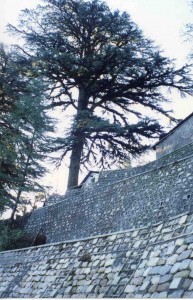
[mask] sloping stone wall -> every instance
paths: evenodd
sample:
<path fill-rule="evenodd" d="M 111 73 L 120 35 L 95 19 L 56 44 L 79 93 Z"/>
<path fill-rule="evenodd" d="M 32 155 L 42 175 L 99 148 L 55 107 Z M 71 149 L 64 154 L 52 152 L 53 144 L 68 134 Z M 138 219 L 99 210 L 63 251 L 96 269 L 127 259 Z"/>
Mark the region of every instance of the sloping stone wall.
<path fill-rule="evenodd" d="M 172 152 L 173 151 L 182 147 L 192 142 L 193 142 L 193 131 L 192 133 L 193 127 L 193 114 L 191 114 L 189 118 L 186 120 L 177 128 L 173 131 L 171 131 L 167 137 L 156 146 L 156 156 L 157 158 L 162 157 L 162 156 Z"/>
<path fill-rule="evenodd" d="M 146 297 L 161 298 L 170 297 L 193 297 L 193 214 L 185 214 L 176 217 L 168 221 L 149 227 L 111 234 L 78 241 L 66 242 L 0 253 L 0 297 L 34 298 L 57 297 L 63 298 L 68 297 L 84 298 L 109 297 Z"/>
<path fill-rule="evenodd" d="M 101 186 L 108 185 L 117 181 L 125 179 L 129 177 L 135 176 L 142 173 L 149 171 L 156 168 L 160 168 L 166 165 L 182 158 L 188 157 L 188 156 L 192 155 L 193 151 L 193 144 L 191 143 L 179 149 L 177 149 L 168 155 L 163 156 L 156 160 L 144 165 L 133 168 L 124 169 L 118 170 L 112 170 L 101 172 L 99 178 L 98 183 L 97 185 Z"/>
<path fill-rule="evenodd" d="M 193 144 L 190 145 L 146 166 L 141 169 L 130 171 L 131 177 L 110 184 L 105 186 L 98 184 L 91 189 L 84 189 L 78 194 L 71 197 L 64 198 L 64 201 L 34 211 L 27 225 L 27 230 L 37 233 L 40 228 L 47 237 L 48 243 L 64 240 L 78 239 L 133 228 L 154 224 L 160 221 L 164 221 L 181 213 L 193 210 L 193 203 L 192 199 L 193 195 Z M 139 170 L 144 170 L 140 174 Z"/>

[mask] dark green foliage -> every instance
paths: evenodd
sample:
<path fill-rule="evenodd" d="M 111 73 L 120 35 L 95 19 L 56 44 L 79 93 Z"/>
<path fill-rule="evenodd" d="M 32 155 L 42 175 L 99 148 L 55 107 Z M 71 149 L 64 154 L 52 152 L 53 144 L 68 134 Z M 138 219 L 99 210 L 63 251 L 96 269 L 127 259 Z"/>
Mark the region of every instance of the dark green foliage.
<path fill-rule="evenodd" d="M 38 184 L 38 179 L 44 175 L 46 170 L 42 163 L 46 156 L 45 151 L 48 147 L 48 133 L 53 131 L 52 120 L 48 117 L 45 109 L 47 96 L 47 85 L 41 80 L 32 76 L 21 63 L 19 55 L 14 51 L 7 49 L 2 45 L 0 49 L 0 106 L 2 109 L 0 115 L 0 210 L 12 209 L 12 220 L 19 207 L 27 205 L 29 201 L 21 197 L 21 193 L 36 192 L 42 191 L 42 187 Z"/>
<path fill-rule="evenodd" d="M 180 69 L 176 69 L 173 61 L 163 56 L 157 47 L 151 41 L 144 37 L 142 33 L 126 12 L 121 13 L 117 11 L 111 12 L 108 6 L 100 0 L 85 1 L 81 0 L 45 0 L 43 5 L 33 10 L 25 10 L 20 20 L 20 26 L 16 28 L 10 25 L 9 30 L 25 39 L 25 44 L 21 53 L 23 60 L 27 60 L 29 65 L 33 65 L 36 71 L 36 76 L 40 75 L 51 81 L 50 92 L 53 101 L 50 107 L 61 106 L 64 112 L 68 107 L 72 107 L 74 114 L 71 127 L 64 138 L 59 138 L 53 150 L 61 152 L 61 159 L 71 152 L 69 180 L 68 187 L 77 185 L 80 166 L 88 167 L 89 163 L 93 162 L 101 168 L 108 168 L 111 164 L 125 162 L 132 154 L 139 154 L 149 146 L 152 138 L 157 138 L 163 131 L 156 118 L 150 117 L 148 112 L 153 111 L 170 117 L 169 112 L 164 109 L 162 104 L 167 102 L 166 91 L 173 88 L 184 94 L 193 94 L 193 84 L 189 74 L 189 67 L 185 66 Z"/>
<path fill-rule="evenodd" d="M 23 229 L 23 225 L 22 221 L 18 222 L 18 220 L 17 220 L 13 222 L 11 228 L 8 223 L 9 222 L 2 222 L 1 220 L 0 227 L 0 251 L 4 251 L 9 250 L 24 248 L 33 246 L 45 244 L 46 240 L 44 236 L 40 235 L 36 237 L 34 235 L 30 234 Z"/>
<path fill-rule="evenodd" d="M 14 53 L 9 50 L 4 44 L 0 44 L 0 116 L 3 117 L 5 113 L 9 112 L 14 108 L 18 98 L 18 93 L 24 93 L 26 85 L 25 80 L 22 79 L 18 72 L 18 66 L 17 68 L 16 63 L 14 60 Z M 10 124 L 4 124 L 3 120 L 1 120 L 0 125 L 3 126 L 7 126 Z"/>
<path fill-rule="evenodd" d="M 24 234 L 22 230 L 20 229 L 15 229 L 9 230 L 9 229 L 6 225 L 5 227 L 0 229 L 0 251 L 4 251 L 13 249 L 20 248 L 20 241 L 23 240 L 24 236 Z M 29 243 L 26 245 L 29 246 Z"/>

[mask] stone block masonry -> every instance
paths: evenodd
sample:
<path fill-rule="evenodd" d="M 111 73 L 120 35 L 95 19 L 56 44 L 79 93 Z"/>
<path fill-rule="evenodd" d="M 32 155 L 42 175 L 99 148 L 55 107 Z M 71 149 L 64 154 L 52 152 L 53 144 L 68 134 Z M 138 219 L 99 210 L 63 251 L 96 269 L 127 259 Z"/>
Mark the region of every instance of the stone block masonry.
<path fill-rule="evenodd" d="M 193 132 L 192 134 L 193 126 L 193 113 L 192 113 L 184 120 L 173 129 L 168 134 L 164 139 L 157 143 L 156 148 L 156 156 L 157 158 L 162 157 L 162 156 L 172 152 L 192 142 L 193 142 Z"/>
<path fill-rule="evenodd" d="M 101 172 L 99 177 L 98 184 L 99 185 L 101 186 L 108 185 L 114 182 L 135 176 L 142 173 L 152 170 L 152 169 L 164 167 L 166 165 L 181 159 L 192 155 L 193 153 L 193 143 L 191 143 L 179 149 L 177 149 L 168 155 L 168 154 L 163 156 L 156 160 L 144 165 L 133 168 L 124 169 L 118 170 L 112 170 Z M 79 190 L 80 194 L 81 190 Z"/>
<path fill-rule="evenodd" d="M 193 210 L 193 149 L 193 145 L 191 144 L 163 158 L 144 167 L 136 172 L 132 169 L 129 177 L 105 186 L 100 184 L 100 176 L 99 183 L 88 189 L 84 189 L 72 197 L 65 198 L 60 202 L 34 211 L 27 225 L 27 230 L 37 233 L 40 228 L 42 229 L 47 238 L 47 243 L 58 242 L 64 240 L 68 240 L 84 238 L 94 236 L 100 234 L 105 234 L 145 226 L 166 220 L 177 215 Z"/>
<path fill-rule="evenodd" d="M 162 222 L 153 226 L 119 232 L 108 235 L 98 236 L 92 238 L 59 243 L 0 253 L 0 298 L 6 298 L 13 297 L 20 298 L 75 298 L 88 298 L 104 297 L 113 298 L 117 297 L 126 298 L 167 298 L 176 298 L 180 297 L 193 298 L 193 213 L 178 216 L 168 221 Z"/>
<path fill-rule="evenodd" d="M 26 226 L 26 230 L 36 235 L 40 231 L 47 236 L 47 245 L 0 253 L 0 298 L 7 298 L 88 298 L 183 298 L 193 298 L 193 153 L 192 132 L 193 116 L 191 115 L 166 137 L 156 148 L 160 158 L 144 166 L 131 169 L 103 172 L 99 174 L 98 182 L 93 184 L 80 186 L 67 192 L 65 196 L 54 195 L 44 208 L 38 209 L 33 212 Z M 180 131 L 183 136 L 181 144 Z"/>

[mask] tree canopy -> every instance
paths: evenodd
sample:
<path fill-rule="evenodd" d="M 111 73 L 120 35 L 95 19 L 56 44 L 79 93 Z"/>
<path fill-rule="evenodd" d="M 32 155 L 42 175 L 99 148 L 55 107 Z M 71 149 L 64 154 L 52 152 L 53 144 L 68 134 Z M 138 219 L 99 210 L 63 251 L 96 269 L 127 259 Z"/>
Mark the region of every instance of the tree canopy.
<path fill-rule="evenodd" d="M 74 118 L 66 136 L 58 138 L 57 143 L 53 146 L 53 150 L 60 151 L 62 158 L 71 152 L 68 187 L 72 187 L 78 185 L 78 174 L 81 166 L 88 167 L 89 162 L 93 162 L 103 169 L 113 163 L 125 161 L 131 155 L 138 154 L 145 150 L 150 143 L 146 139 L 157 138 L 163 130 L 156 118 L 148 117 L 149 109 L 169 117 L 170 113 L 163 108 L 163 103 L 167 102 L 166 89 L 175 89 L 184 94 L 193 94 L 193 83 L 189 73 L 189 66 L 184 66 L 180 69 L 176 69 L 173 61 L 163 56 L 154 43 L 145 37 L 142 32 L 126 12 L 111 11 L 105 2 L 98 0 L 44 0 L 44 3 L 33 10 L 24 10 L 18 27 L 9 26 L 10 31 L 25 39 L 25 45 L 19 50 L 24 60 L 28 61 L 28 66 L 32 66 L 36 76 L 42 76 L 50 81 L 49 89 L 52 100 L 50 107 L 61 106 L 64 111 L 71 107 L 74 114 Z"/>
<path fill-rule="evenodd" d="M 38 179 L 45 174 L 46 169 L 42 166 L 42 161 L 46 156 L 46 151 L 48 140 L 48 133 L 53 131 L 53 127 L 51 119 L 47 116 L 45 108 L 46 102 L 47 85 L 42 81 L 27 74 L 23 64 L 21 64 L 20 59 L 16 52 L 1 45 L 0 50 L 0 141 L 0 206 L 1 210 L 12 209 L 12 215 L 12 221 L 19 207 L 28 204 L 27 197 L 24 199 L 21 198 L 22 193 L 42 191 L 42 188 L 38 182 Z"/>

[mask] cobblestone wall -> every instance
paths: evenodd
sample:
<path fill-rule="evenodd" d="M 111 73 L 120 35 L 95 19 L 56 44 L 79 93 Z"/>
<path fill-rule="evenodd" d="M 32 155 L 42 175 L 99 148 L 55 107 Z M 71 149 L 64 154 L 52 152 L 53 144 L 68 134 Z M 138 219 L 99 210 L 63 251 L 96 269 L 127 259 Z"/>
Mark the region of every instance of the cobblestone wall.
<path fill-rule="evenodd" d="M 191 143 L 179 149 L 177 149 L 168 155 L 163 156 L 156 160 L 144 165 L 138 167 L 126 169 L 111 171 L 107 171 L 101 172 L 99 178 L 98 185 L 102 186 L 103 185 L 108 185 L 114 182 L 134 176 L 138 174 L 143 173 L 156 168 L 160 168 L 166 165 L 167 164 L 174 162 L 179 159 L 187 157 L 193 154 L 193 144 Z"/>
<path fill-rule="evenodd" d="M 166 137 L 168 138 L 165 139 L 156 146 L 156 154 L 157 158 L 158 158 L 171 152 L 182 147 L 183 146 L 193 142 L 193 115 L 188 119 L 181 125 L 177 128 L 176 128 L 174 132 L 170 132 L 172 133 Z"/>
<path fill-rule="evenodd" d="M 60 195 L 56 194 L 52 194 L 47 200 L 45 204 L 45 206 L 49 206 L 57 203 L 62 201 L 64 197 Z"/>
<path fill-rule="evenodd" d="M 193 166 L 192 145 L 191 145 L 166 157 L 143 167 L 143 169 L 137 168 L 136 176 L 131 169 L 130 177 L 105 186 L 98 184 L 92 188 L 82 190 L 79 194 L 72 197 L 68 197 L 56 204 L 34 211 L 28 223 L 27 228 L 30 231 L 37 232 L 41 227 L 47 237 L 47 243 L 73 239 L 77 239 L 92 236 L 144 226 L 168 219 L 181 213 L 193 210 L 193 204 L 192 200 L 193 194 Z M 144 171 L 140 174 L 139 170 Z"/>
<path fill-rule="evenodd" d="M 138 298 L 142 297 L 147 298 L 164 298 L 193 297 L 193 214 L 186 214 L 176 217 L 166 222 L 157 224 L 154 226 L 141 228 L 88 239 L 42 246 L 19 250 L 4 252 L 0 253 L 0 298 L 14 297 L 19 298 L 45 298 L 43 297 L 51 298 L 55 297 L 64 298 L 70 297 L 81 298 L 111 297 L 132 298 Z"/>

